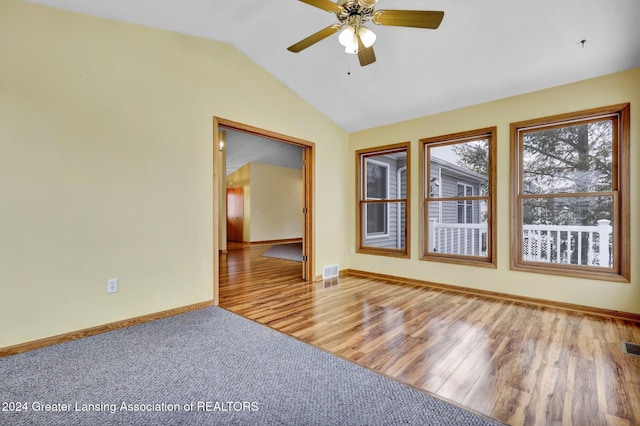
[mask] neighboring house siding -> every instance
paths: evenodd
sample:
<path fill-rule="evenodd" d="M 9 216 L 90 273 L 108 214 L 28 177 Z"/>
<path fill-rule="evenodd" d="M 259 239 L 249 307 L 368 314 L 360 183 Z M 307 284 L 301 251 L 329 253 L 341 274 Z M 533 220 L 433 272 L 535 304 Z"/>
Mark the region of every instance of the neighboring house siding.
<path fill-rule="evenodd" d="M 406 204 L 403 203 L 399 205 L 400 211 L 400 218 L 396 221 L 398 226 L 399 226 L 398 233 L 399 248 L 402 248 L 406 246 L 405 235 L 406 213 Z M 407 198 L 406 191 L 406 166 L 399 169 L 400 185 L 400 191 L 397 198 Z"/>
<path fill-rule="evenodd" d="M 404 212 L 399 212 L 398 203 L 389 203 L 387 210 L 387 231 L 385 235 L 377 235 L 367 236 L 364 240 L 364 245 L 382 248 L 389 248 L 393 249 L 398 248 L 398 223 Z M 388 178 L 389 180 L 387 198 L 390 199 L 400 198 L 399 194 L 406 190 L 406 185 L 403 189 L 398 187 L 398 170 L 406 165 L 406 160 L 399 160 L 385 156 L 380 156 L 371 161 L 383 163 L 389 167 Z"/>

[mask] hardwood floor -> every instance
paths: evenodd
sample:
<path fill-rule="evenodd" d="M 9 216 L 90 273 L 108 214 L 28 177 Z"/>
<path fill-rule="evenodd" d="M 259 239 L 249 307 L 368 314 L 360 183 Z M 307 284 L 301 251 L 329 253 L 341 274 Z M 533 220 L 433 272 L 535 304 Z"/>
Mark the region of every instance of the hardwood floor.
<path fill-rule="evenodd" d="M 640 357 L 623 354 L 621 341 L 640 343 L 640 324 L 545 307 L 522 304 L 415 285 L 349 276 L 319 283 L 301 282 L 301 266 L 297 262 L 261 257 L 269 245 L 232 250 L 221 256 L 220 297 L 222 307 L 403 382 L 513 425 L 640 425 Z"/>

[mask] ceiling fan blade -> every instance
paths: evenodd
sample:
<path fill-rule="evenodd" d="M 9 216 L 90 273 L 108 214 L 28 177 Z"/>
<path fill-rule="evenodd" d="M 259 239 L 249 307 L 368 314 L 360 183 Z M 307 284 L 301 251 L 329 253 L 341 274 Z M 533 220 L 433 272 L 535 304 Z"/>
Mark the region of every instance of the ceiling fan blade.
<path fill-rule="evenodd" d="M 329 36 L 339 31 L 343 24 L 334 24 L 319 31 L 287 48 L 291 52 L 297 53 L 324 39 Z"/>
<path fill-rule="evenodd" d="M 376 61 L 375 52 L 374 54 L 373 46 L 365 47 L 363 43 L 359 34 L 357 35 L 358 47 L 358 56 L 360 64 L 363 67 L 372 63 Z"/>
<path fill-rule="evenodd" d="M 435 29 L 439 27 L 444 15 L 444 11 L 430 11 L 408 10 L 379 10 L 373 13 L 372 19 L 375 24 L 390 26 L 396 26 Z"/>
<path fill-rule="evenodd" d="M 329 0 L 299 0 L 299 1 L 324 10 L 330 12 L 336 13 L 342 11 L 343 7 Z"/>

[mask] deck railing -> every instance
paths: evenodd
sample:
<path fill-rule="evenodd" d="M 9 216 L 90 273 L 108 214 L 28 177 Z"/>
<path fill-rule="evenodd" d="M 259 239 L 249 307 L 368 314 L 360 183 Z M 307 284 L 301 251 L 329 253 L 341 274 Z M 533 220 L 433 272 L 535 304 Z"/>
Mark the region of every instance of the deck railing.
<path fill-rule="evenodd" d="M 612 253 L 611 248 L 612 228 L 608 219 L 597 220 L 597 226 L 540 225 L 524 225 L 522 240 L 522 259 L 526 261 L 558 263 L 607 267 L 612 267 Z M 472 224 L 442 223 L 434 219 L 429 219 L 429 248 L 431 252 L 463 255 L 486 256 L 487 244 L 487 224 Z"/>
<path fill-rule="evenodd" d="M 471 224 L 447 223 L 437 222 L 437 219 L 429 219 L 429 248 L 431 252 L 463 255 L 482 256 L 486 256 L 487 230 L 487 224 Z"/>
<path fill-rule="evenodd" d="M 522 259 L 526 261 L 548 262 L 581 265 L 608 267 L 612 266 L 611 238 L 612 234 L 612 228 L 608 219 L 597 220 L 598 225 L 592 226 L 538 225 L 523 225 Z"/>

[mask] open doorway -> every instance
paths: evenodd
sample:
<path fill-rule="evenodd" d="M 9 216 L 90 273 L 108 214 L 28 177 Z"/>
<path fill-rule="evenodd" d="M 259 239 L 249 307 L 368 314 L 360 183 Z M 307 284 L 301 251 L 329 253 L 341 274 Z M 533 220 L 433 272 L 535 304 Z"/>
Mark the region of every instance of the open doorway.
<path fill-rule="evenodd" d="M 288 239 L 301 241 L 302 248 L 301 279 L 308 281 L 312 280 L 314 271 L 312 219 L 314 147 L 313 143 L 273 132 L 214 117 L 214 303 L 219 304 L 219 277 L 220 253 L 226 251 L 229 238 L 243 244 L 251 244 L 252 240 L 287 242 Z M 288 186 L 280 188 L 264 186 L 262 191 L 256 191 L 252 202 L 244 192 L 247 188 L 241 180 L 243 175 L 253 170 L 255 176 L 261 171 L 266 175 L 281 173 L 280 167 L 285 174 L 295 173 L 290 169 L 295 168 L 302 181 L 300 190 Z M 236 160 L 242 154 L 234 153 L 231 161 L 227 162 L 227 149 L 235 142 L 243 141 L 241 149 L 249 150 L 246 156 L 251 161 L 257 151 L 264 151 L 266 160 L 253 162 L 242 170 L 238 171 L 243 165 Z M 263 198 L 262 203 L 281 206 L 275 213 L 259 209 L 259 197 Z M 281 209 L 282 204 L 296 205 L 293 213 L 290 208 Z M 281 181 L 290 186 L 292 177 Z M 276 220 L 281 220 L 278 226 L 273 226 Z M 283 201 L 281 197 L 289 197 L 289 201 Z M 268 179 L 259 178 L 260 184 Z M 250 218 L 253 213 L 254 219 L 252 224 Z M 298 165 L 292 165 L 296 160 Z"/>

